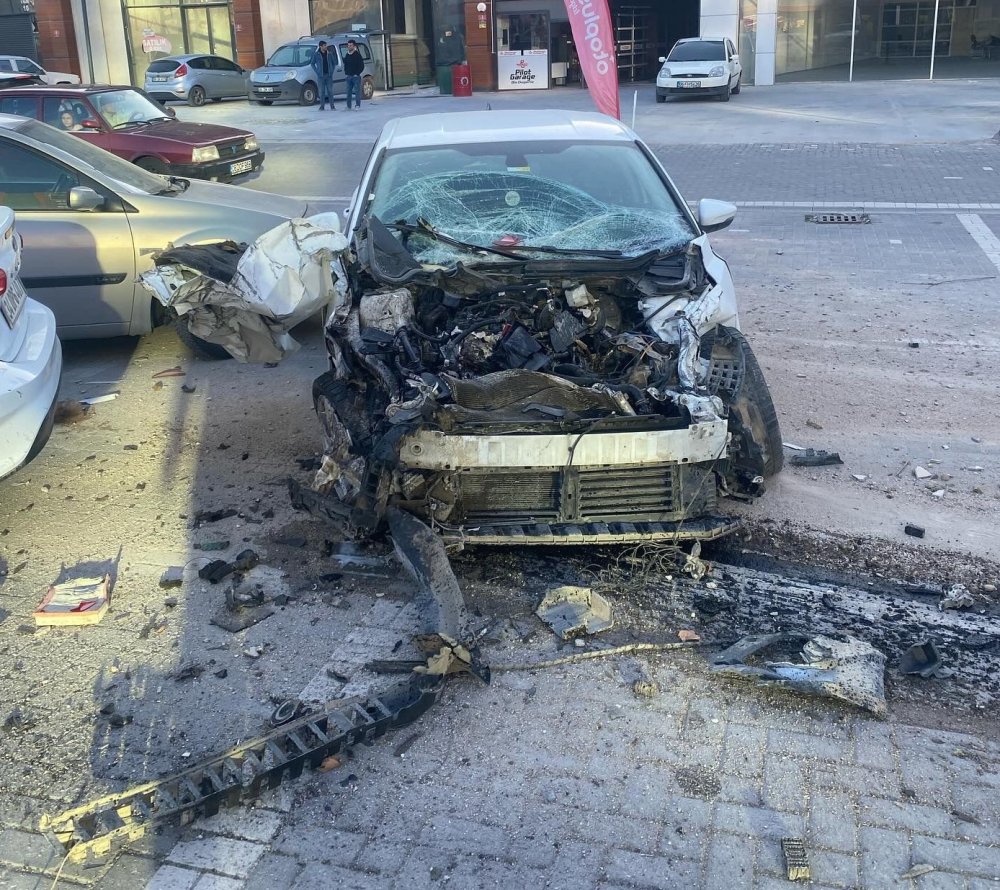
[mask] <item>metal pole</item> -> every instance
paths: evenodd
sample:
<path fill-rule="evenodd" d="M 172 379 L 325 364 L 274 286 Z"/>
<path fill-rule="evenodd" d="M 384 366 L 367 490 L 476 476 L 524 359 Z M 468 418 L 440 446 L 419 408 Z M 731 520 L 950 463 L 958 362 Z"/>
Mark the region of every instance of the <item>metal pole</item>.
<path fill-rule="evenodd" d="M 932 34 L 932 40 L 930 64 L 929 80 L 933 80 L 936 51 L 936 43 L 940 0 L 935 0 L 933 29 Z"/>
<path fill-rule="evenodd" d="M 638 91 L 634 90 L 631 127 L 634 132 L 636 120 L 637 103 Z"/>
<path fill-rule="evenodd" d="M 857 4 L 858 0 L 854 0 L 853 6 L 850 48 L 849 82 L 853 82 L 854 61 L 855 53 L 856 24 L 857 18 Z"/>

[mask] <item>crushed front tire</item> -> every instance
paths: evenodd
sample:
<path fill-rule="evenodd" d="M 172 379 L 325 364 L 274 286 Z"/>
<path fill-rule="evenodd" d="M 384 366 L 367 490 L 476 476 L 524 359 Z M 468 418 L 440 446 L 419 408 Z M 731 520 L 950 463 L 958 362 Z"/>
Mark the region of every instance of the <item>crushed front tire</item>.
<path fill-rule="evenodd" d="M 741 475 L 769 477 L 776 475 L 782 469 L 784 459 L 781 433 L 776 411 L 761 368 L 748 342 L 741 332 L 733 328 L 719 327 L 716 332 L 711 354 L 712 365 L 712 387 L 728 406 L 730 427 L 734 442 L 733 466 Z"/>

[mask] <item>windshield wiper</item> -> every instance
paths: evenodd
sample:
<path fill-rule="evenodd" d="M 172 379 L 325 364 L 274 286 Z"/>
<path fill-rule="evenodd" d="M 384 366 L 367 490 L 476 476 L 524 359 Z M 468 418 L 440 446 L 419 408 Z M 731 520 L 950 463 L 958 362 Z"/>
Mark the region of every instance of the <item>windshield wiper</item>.
<path fill-rule="evenodd" d="M 541 253 L 570 256 L 579 255 L 606 258 L 621 258 L 624 254 L 619 250 L 614 250 L 578 248 L 559 248 L 551 246 L 522 244 L 504 245 L 507 250 L 533 251 Z"/>
<path fill-rule="evenodd" d="M 410 234 L 422 235 L 445 244 L 461 249 L 476 252 L 483 252 L 495 255 L 503 256 L 510 259 L 523 260 L 524 258 L 506 250 L 490 247 L 486 247 L 456 239 L 436 229 L 430 222 L 420 217 L 415 225 L 403 222 L 383 224 L 388 228 Z"/>
<path fill-rule="evenodd" d="M 117 130 L 126 128 L 131 127 L 137 127 L 146 125 L 149 122 L 145 121 L 126 121 L 113 126 L 112 129 Z"/>

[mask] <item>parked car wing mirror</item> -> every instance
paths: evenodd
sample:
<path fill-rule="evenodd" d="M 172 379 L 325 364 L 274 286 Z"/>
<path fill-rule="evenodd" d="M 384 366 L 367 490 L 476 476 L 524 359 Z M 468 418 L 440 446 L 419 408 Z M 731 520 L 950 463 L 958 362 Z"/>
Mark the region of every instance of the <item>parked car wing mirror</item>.
<path fill-rule="evenodd" d="M 69 208 L 73 210 L 86 211 L 91 211 L 99 209 L 104 206 L 105 201 L 104 197 L 89 187 L 81 186 L 76 186 L 69 190 L 68 200 Z"/>
<path fill-rule="evenodd" d="M 170 118 L 175 119 L 176 117 L 176 111 L 173 107 L 165 106 L 166 113 Z"/>
<path fill-rule="evenodd" d="M 665 62 L 666 61 L 666 57 L 664 56 L 660 56 L 659 59 L 658 59 L 661 64 Z"/>
<path fill-rule="evenodd" d="M 731 203 L 714 199 L 701 199 L 698 204 L 697 218 L 700 228 L 706 233 L 720 230 L 729 226 L 733 221 L 737 212 L 737 207 Z"/>
<path fill-rule="evenodd" d="M 98 130 L 102 128 L 99 121 L 92 118 L 81 120 L 80 126 L 86 130 Z"/>

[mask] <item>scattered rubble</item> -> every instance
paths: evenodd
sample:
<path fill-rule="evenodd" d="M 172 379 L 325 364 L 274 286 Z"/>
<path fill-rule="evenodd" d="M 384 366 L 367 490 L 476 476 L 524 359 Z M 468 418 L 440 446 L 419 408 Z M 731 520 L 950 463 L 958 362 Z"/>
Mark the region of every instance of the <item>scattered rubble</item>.
<path fill-rule="evenodd" d="M 794 466 L 805 467 L 818 467 L 822 466 L 844 464 L 838 452 L 830 452 L 823 450 L 815 450 L 811 448 L 807 448 L 804 452 L 793 454 L 790 459 L 790 463 Z"/>
<path fill-rule="evenodd" d="M 164 570 L 160 577 L 159 584 L 160 588 L 168 589 L 182 586 L 184 577 L 184 566 L 170 566 Z"/>
<path fill-rule="evenodd" d="M 902 674 L 918 675 L 926 679 L 932 678 L 938 673 L 942 666 L 940 654 L 934 642 L 929 639 L 912 646 L 904 652 L 900 660 L 899 669 Z"/>
<path fill-rule="evenodd" d="M 535 612 L 559 636 L 566 641 L 583 634 L 594 634 L 610 629 L 614 624 L 610 604 L 605 598 L 586 587 L 564 586 L 549 590 Z"/>
<path fill-rule="evenodd" d="M 836 698 L 867 710 L 879 717 L 887 713 L 884 685 L 885 656 L 867 642 L 845 635 L 838 639 L 823 634 L 812 637 L 790 633 L 776 633 L 744 638 L 712 659 L 713 670 L 719 674 L 756 680 L 761 685 L 774 685 L 816 695 Z M 763 658 L 764 653 L 791 649 L 801 645 L 800 661 L 765 661 L 760 665 L 746 664 L 750 658 Z"/>
<path fill-rule="evenodd" d="M 938 604 L 938 608 L 942 610 L 947 609 L 961 609 L 972 608 L 976 603 L 975 597 L 970 593 L 965 585 L 961 584 L 955 584 L 950 587 Z"/>
<path fill-rule="evenodd" d="M 913 473 L 914 477 L 922 480 L 931 478 L 935 475 L 922 466 L 914 466 Z"/>
<path fill-rule="evenodd" d="M 906 535 L 918 538 L 923 538 L 925 535 L 925 528 L 908 522 L 904 527 L 904 532 Z"/>

